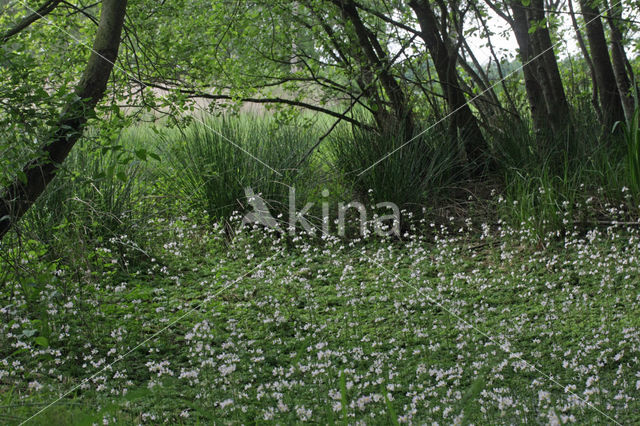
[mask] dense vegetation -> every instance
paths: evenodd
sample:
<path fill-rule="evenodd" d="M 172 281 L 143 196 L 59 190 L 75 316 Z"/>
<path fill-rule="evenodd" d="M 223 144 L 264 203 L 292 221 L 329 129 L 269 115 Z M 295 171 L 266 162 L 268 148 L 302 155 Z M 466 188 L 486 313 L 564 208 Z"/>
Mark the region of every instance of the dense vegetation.
<path fill-rule="evenodd" d="M 297 423 L 393 424 L 634 423 L 640 422 L 640 297 L 640 154 L 638 2 L 512 0 L 410 1 L 380 0 L 124 1 L 17 0 L 0 5 L 0 423 L 18 424 Z M 388 216 L 391 204 L 399 208 L 399 223 Z"/>

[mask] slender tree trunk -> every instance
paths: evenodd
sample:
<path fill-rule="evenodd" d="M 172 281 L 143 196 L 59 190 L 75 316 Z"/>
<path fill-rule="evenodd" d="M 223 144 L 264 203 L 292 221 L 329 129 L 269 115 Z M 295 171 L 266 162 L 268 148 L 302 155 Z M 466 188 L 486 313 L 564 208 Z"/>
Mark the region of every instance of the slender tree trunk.
<path fill-rule="evenodd" d="M 127 0 L 103 0 L 100 20 L 91 54 L 83 75 L 75 90 L 77 98 L 66 105 L 57 124 L 52 130 L 48 141 L 42 148 L 42 154 L 39 159 L 33 160 L 24 167 L 22 177 L 17 179 L 0 193 L 0 240 L 35 202 L 55 176 L 60 166 L 82 134 L 88 118 L 94 111 L 95 106 L 103 96 L 115 61 L 117 57 L 125 14 Z"/>
<path fill-rule="evenodd" d="M 622 4 L 619 3 L 611 8 L 607 16 L 608 24 L 611 31 L 611 55 L 613 68 L 626 119 L 631 121 L 635 108 L 635 103 L 632 90 L 632 84 L 633 76 L 628 76 L 626 65 L 628 61 L 624 47 L 623 36 L 619 20 L 622 14 Z"/>
<path fill-rule="evenodd" d="M 44 4 L 30 15 L 21 20 L 17 25 L 12 28 L 2 35 L 0 35 L 0 44 L 4 44 L 12 37 L 18 34 L 27 28 L 32 24 L 38 20 L 41 19 L 49 14 L 58 7 L 62 0 L 47 0 Z"/>
<path fill-rule="evenodd" d="M 314 13 L 319 24 L 329 38 L 332 47 L 335 52 L 333 55 L 334 60 L 352 71 L 353 65 L 350 57 L 358 57 L 358 53 L 351 55 L 346 51 L 334 29 L 325 21 L 316 9 L 308 5 Z M 382 102 L 378 95 L 375 85 L 375 76 L 369 67 L 364 64 L 361 68 L 360 75 L 355 77 L 356 82 L 364 98 L 375 105 L 381 105 Z M 389 113 L 383 108 L 377 108 L 372 114 L 377 126 L 381 129 L 389 120 Z"/>
<path fill-rule="evenodd" d="M 502 105 L 491 83 L 488 75 L 485 71 L 471 48 L 465 40 L 461 40 L 464 46 L 464 50 L 458 54 L 459 63 L 467 74 L 474 80 L 483 94 L 482 96 L 490 101 L 500 109 Z M 467 62 L 466 57 L 467 53 L 475 68 L 475 69 Z M 463 54 L 466 49 L 466 53 L 464 56 Z"/>
<path fill-rule="evenodd" d="M 557 137 L 571 135 L 573 131 L 570 109 L 566 96 L 549 31 L 545 21 L 544 0 L 531 0 L 531 4 L 524 6 L 519 0 L 513 0 L 510 4 L 513 18 L 510 22 L 520 49 L 520 58 L 523 63 L 523 71 L 525 79 L 525 85 L 532 113 L 532 117 L 536 133 L 544 135 L 550 133 Z"/>
<path fill-rule="evenodd" d="M 602 120 L 602 111 L 598 99 L 598 87 L 594 65 L 580 29 L 577 21 L 573 5 L 573 0 L 568 0 L 568 4 L 572 23 L 577 39 L 581 51 L 589 69 L 592 85 L 592 96 L 591 101 L 594 108 L 599 119 Z"/>
<path fill-rule="evenodd" d="M 498 74 L 503 91 L 509 103 L 511 109 L 515 114 L 519 114 L 519 112 L 515 102 L 511 94 L 506 85 L 506 81 L 504 73 L 502 69 L 501 62 L 497 55 L 493 44 L 491 38 L 491 31 L 490 31 L 486 20 L 480 12 L 476 4 L 472 4 L 478 20 L 481 24 L 486 35 L 487 43 L 491 54 L 495 61 Z"/>
<path fill-rule="evenodd" d="M 347 19 L 353 25 L 359 45 L 368 63 L 368 68 L 377 73 L 380 82 L 390 102 L 397 123 L 386 123 L 386 127 L 390 129 L 400 123 L 407 138 L 412 136 L 414 129 L 414 123 L 413 114 L 404 91 L 396 79 L 392 74 L 390 68 L 390 59 L 378 41 L 377 36 L 370 31 L 365 25 L 361 18 L 355 5 L 352 0 L 333 0 L 334 4 L 339 7 L 343 14 Z"/>
<path fill-rule="evenodd" d="M 548 117 L 549 115 L 543 94 L 543 90 L 537 75 L 537 64 L 541 58 L 535 58 L 535 54 L 529 33 L 529 24 L 526 9 L 519 3 L 513 3 L 511 6 L 513 19 L 510 23 L 514 32 L 519 48 L 519 53 L 520 59 L 523 65 L 523 71 L 525 84 L 525 88 L 530 107 L 533 124 L 536 133 L 541 133 L 546 132 L 549 124 Z"/>
<path fill-rule="evenodd" d="M 567 100 L 556 56 L 554 51 L 549 29 L 546 23 L 538 28 L 532 35 L 537 39 L 538 47 L 538 54 L 542 55 L 543 60 L 550 91 L 550 95 L 547 100 L 550 114 L 558 119 L 553 120 L 557 132 L 565 131 L 571 122 L 570 106 Z M 533 21 L 540 23 L 545 22 L 545 5 L 544 0 L 531 0 L 531 8 Z"/>
<path fill-rule="evenodd" d="M 620 96 L 609 54 L 603 26 L 599 14 L 598 7 L 593 5 L 591 0 L 579 0 L 580 5 L 586 24 L 586 31 L 593 60 L 599 90 L 600 102 L 603 114 L 603 125 L 606 131 L 611 130 L 616 121 L 621 121 L 625 118 Z"/>
<path fill-rule="evenodd" d="M 463 143 L 467 159 L 475 171 L 479 173 L 483 155 L 486 153 L 488 145 L 481 131 L 476 118 L 473 114 L 466 100 L 464 93 L 459 84 L 459 78 L 456 66 L 457 62 L 457 54 L 447 45 L 447 41 L 443 38 L 438 28 L 437 19 L 428 0 L 412 0 L 408 3 L 417 16 L 421 31 L 421 36 L 424 41 L 431 56 L 446 99 L 452 114 L 452 123 L 456 128 Z"/>

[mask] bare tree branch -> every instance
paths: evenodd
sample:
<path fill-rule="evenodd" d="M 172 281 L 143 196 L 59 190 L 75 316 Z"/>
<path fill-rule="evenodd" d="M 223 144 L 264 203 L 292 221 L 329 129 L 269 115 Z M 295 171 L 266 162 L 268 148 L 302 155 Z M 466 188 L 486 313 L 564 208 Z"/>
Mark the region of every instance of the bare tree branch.
<path fill-rule="evenodd" d="M 332 116 L 343 120 L 360 127 L 368 127 L 368 126 L 352 118 L 326 108 L 308 103 L 303 101 L 278 97 L 262 98 L 240 97 L 240 98 L 222 94 L 211 94 L 201 91 L 189 89 L 173 88 L 154 83 L 146 83 L 145 81 L 144 85 L 162 90 L 171 91 L 177 91 L 188 96 L 190 98 L 196 98 L 214 100 L 224 100 L 237 101 L 245 103 L 270 104 L 282 104 L 300 107 Z"/>

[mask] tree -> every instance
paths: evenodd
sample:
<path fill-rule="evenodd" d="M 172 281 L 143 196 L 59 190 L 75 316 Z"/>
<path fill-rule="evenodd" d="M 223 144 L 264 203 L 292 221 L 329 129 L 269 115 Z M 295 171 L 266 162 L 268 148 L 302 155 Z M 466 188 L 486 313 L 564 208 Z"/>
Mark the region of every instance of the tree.
<path fill-rule="evenodd" d="M 512 29 L 518 43 L 520 59 L 523 65 L 523 71 L 527 96 L 530 106 L 534 127 L 537 133 L 543 135 L 547 134 L 549 129 L 554 136 L 559 137 L 572 133 L 572 122 L 569 104 L 567 100 L 547 22 L 544 0 L 533 0 L 526 2 L 519 0 L 506 0 L 511 14 L 492 1 L 485 0 L 490 7 L 500 16 L 508 22 Z"/>
<path fill-rule="evenodd" d="M 609 54 L 608 47 L 598 6 L 591 0 L 578 0 L 586 23 L 586 32 L 594 67 L 602 113 L 602 123 L 606 131 L 612 129 L 616 122 L 624 120 L 625 116 L 611 61 Z"/>
<path fill-rule="evenodd" d="M 360 61 L 368 71 L 369 75 L 375 75 L 380 81 L 390 102 L 393 113 L 390 122 L 378 122 L 384 131 L 400 124 L 408 139 L 412 136 L 414 124 L 413 114 L 403 89 L 390 71 L 391 60 L 375 34 L 366 27 L 353 1 L 349 0 L 331 0 L 340 10 L 344 17 L 351 25 L 356 36 L 354 41 L 358 44 L 362 52 Z"/>
<path fill-rule="evenodd" d="M 0 239 L 4 237 L 11 228 L 27 211 L 35 202 L 55 176 L 60 166 L 82 134 L 88 120 L 94 112 L 96 106 L 103 96 L 119 50 L 121 35 L 124 22 L 127 0 L 103 0 L 101 15 L 91 54 L 82 77 L 75 89 L 75 96 L 66 104 L 57 122 L 50 130 L 49 137 L 41 148 L 41 156 L 25 165 L 19 176 L 0 193 Z"/>
<path fill-rule="evenodd" d="M 625 114 L 627 120 L 631 120 L 635 110 L 634 90 L 631 83 L 635 80 L 633 70 L 629 63 L 625 50 L 623 33 L 622 16 L 622 3 L 619 2 L 610 7 L 606 7 L 611 10 L 607 15 L 607 19 L 611 33 L 611 55 L 613 68 L 617 84 Z M 605 0 L 605 6 L 608 6 L 607 1 Z"/>
<path fill-rule="evenodd" d="M 452 129 L 458 130 L 468 160 L 478 172 L 481 160 L 487 149 L 487 143 L 479 127 L 478 123 L 467 102 L 459 81 L 457 66 L 458 53 L 447 37 L 443 36 L 442 30 L 438 26 L 438 21 L 432 7 L 428 0 L 410 0 L 409 5 L 416 15 L 421 29 L 421 37 L 424 41 L 432 59 L 446 100 L 449 106 L 452 117 Z M 443 14 L 448 13 L 447 9 L 442 11 Z"/>

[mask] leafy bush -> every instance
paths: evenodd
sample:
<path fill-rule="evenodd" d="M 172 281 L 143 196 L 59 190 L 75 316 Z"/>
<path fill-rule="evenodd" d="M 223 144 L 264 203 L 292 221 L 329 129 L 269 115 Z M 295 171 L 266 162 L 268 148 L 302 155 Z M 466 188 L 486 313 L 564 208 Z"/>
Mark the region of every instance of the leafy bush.
<path fill-rule="evenodd" d="M 40 241 L 45 242 L 55 252 L 69 245 L 63 242 L 71 238 L 80 245 L 87 243 L 91 244 L 125 236 L 130 240 L 137 233 L 142 223 L 147 220 L 149 215 L 144 212 L 152 206 L 143 199 L 148 192 L 148 183 L 153 181 L 150 177 L 150 168 L 146 167 L 151 158 L 146 157 L 144 146 L 148 143 L 147 138 L 134 128 L 121 133 L 119 138 L 106 147 L 97 145 L 91 134 L 74 149 L 58 175 L 47 188 L 34 207 L 29 210 L 21 223 L 21 231 Z"/>

